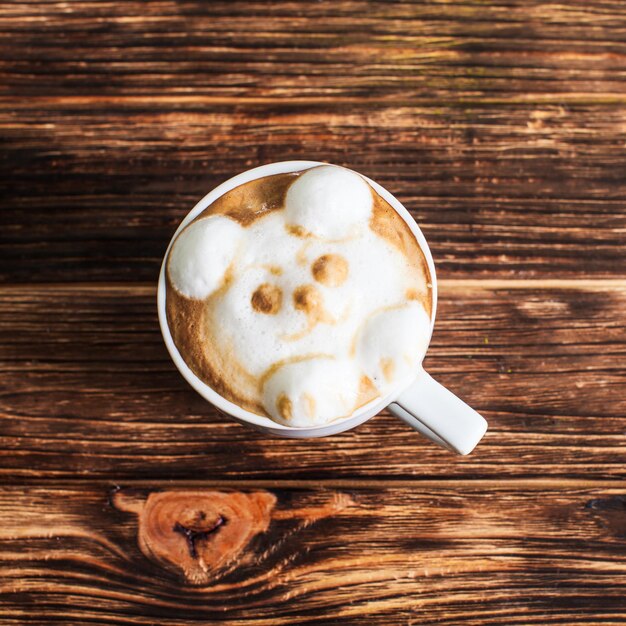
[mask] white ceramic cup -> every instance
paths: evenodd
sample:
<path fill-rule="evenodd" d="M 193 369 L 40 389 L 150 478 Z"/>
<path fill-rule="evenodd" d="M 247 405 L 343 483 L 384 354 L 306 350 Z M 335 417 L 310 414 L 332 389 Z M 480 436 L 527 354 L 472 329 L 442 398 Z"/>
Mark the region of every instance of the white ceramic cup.
<path fill-rule="evenodd" d="M 436 443 L 460 454 L 469 454 L 487 431 L 487 423 L 484 418 L 422 370 L 414 381 L 403 389 L 397 390 L 392 394 L 376 399 L 361 407 L 349 417 L 342 418 L 321 426 L 307 427 L 289 427 L 248 411 L 224 398 L 195 375 L 186 364 L 174 343 L 166 320 L 166 295 L 165 262 L 173 242 L 180 231 L 220 196 L 238 186 L 264 176 L 305 170 L 323 164 L 315 161 L 284 161 L 261 166 L 241 173 L 221 184 L 200 200 L 181 222 L 169 245 L 162 264 L 159 278 L 157 298 L 159 322 L 166 346 L 175 364 L 185 379 L 197 392 L 221 411 L 236 420 L 266 433 L 295 438 L 323 437 L 345 431 L 360 425 L 386 408 L 393 414 Z M 432 283 L 432 300 L 431 333 L 434 325 L 437 301 L 437 286 L 434 263 L 427 243 L 417 224 L 406 209 L 392 194 L 375 182 L 365 177 L 369 183 L 397 212 L 406 222 L 415 236 L 427 261 Z"/>

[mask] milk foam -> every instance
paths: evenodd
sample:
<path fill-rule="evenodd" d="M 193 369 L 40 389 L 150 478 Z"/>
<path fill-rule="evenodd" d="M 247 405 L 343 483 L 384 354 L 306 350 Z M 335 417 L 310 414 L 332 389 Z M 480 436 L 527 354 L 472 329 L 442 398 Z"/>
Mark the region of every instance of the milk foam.
<path fill-rule="evenodd" d="M 310 169 L 303 174 L 292 184 L 287 193 L 285 201 L 285 218 L 288 225 L 300 227 L 305 231 L 321 238 L 330 239 L 341 239 L 351 236 L 361 227 L 366 225 L 371 213 L 373 200 L 370 188 L 364 179 L 357 174 L 341 167 L 327 165 Z"/>
<path fill-rule="evenodd" d="M 244 355 L 245 366 L 253 375 L 260 376 L 277 361 L 313 353 L 323 353 L 336 357 L 347 356 L 357 332 L 364 321 L 376 309 L 395 305 L 405 300 L 404 292 L 412 286 L 412 277 L 405 264 L 403 256 L 385 241 L 366 228 L 361 237 L 341 243 L 302 239 L 289 234 L 284 227 L 284 216 L 277 211 L 257 220 L 248 230 L 244 255 L 228 291 L 215 302 L 214 321 L 222 331 L 217 339 L 223 342 L 223 346 L 232 345 L 236 355 Z M 317 258 L 331 253 L 339 255 L 347 261 L 349 269 L 345 282 L 340 287 L 328 287 L 314 280 L 311 268 Z M 251 296 L 257 286 L 266 283 L 275 285 L 282 291 L 282 305 L 275 315 L 260 314 L 252 307 Z M 294 306 L 294 293 L 300 286 L 311 286 L 321 295 L 325 316 L 310 328 L 310 315 Z M 278 268 L 282 273 L 273 275 L 272 268 Z"/>
<path fill-rule="evenodd" d="M 275 420 L 286 425 L 300 427 L 320 425 L 352 413 L 357 399 L 359 387 L 359 376 L 351 360 L 325 357 L 313 357 L 305 360 L 285 364 L 277 369 L 265 382 L 263 389 L 263 403 Z"/>
<path fill-rule="evenodd" d="M 228 218 L 220 216 L 212 216 L 195 221 L 185 228 L 177 238 L 170 253 L 168 267 L 171 281 L 181 294 L 194 299 L 204 299 L 213 293 L 222 284 L 227 270 L 233 261 L 244 234 L 243 228 L 236 222 Z"/>
<path fill-rule="evenodd" d="M 357 407 L 358 392 L 364 375 L 381 396 L 390 393 L 418 373 L 430 334 L 430 318 L 420 302 L 410 299 L 417 289 L 426 294 L 426 276 L 409 263 L 402 251 L 368 227 L 372 211 L 372 191 L 359 175 L 330 165 L 309 170 L 295 179 L 286 195 L 285 209 L 270 211 L 243 228 L 229 218 L 218 216 L 200 219 L 182 232 L 170 253 L 169 275 L 175 289 L 192 298 L 208 298 L 204 323 L 210 326 L 212 344 L 206 350 L 216 350 L 241 364 L 259 384 L 255 392 L 266 412 L 276 421 L 292 426 L 314 426 L 351 414 Z M 228 268 L 228 287 L 214 292 L 223 282 Z"/>
<path fill-rule="evenodd" d="M 413 301 L 404 305 L 384 310 L 373 314 L 360 331 L 357 347 L 357 359 L 364 372 L 379 391 L 383 391 L 391 385 L 407 382 L 416 376 L 421 364 L 422 357 L 428 346 L 430 320 L 424 309 L 419 303 Z"/>

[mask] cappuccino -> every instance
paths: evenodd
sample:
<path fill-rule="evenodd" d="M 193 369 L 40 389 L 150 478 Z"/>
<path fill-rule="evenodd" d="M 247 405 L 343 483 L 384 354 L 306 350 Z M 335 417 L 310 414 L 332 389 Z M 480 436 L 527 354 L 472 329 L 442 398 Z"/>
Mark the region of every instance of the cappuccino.
<path fill-rule="evenodd" d="M 222 396 L 249 411 L 295 427 L 320 425 L 349 415 L 368 402 L 402 388 L 418 374 L 429 340 L 432 294 L 427 263 L 417 241 L 403 218 L 358 174 L 337 166 L 323 165 L 300 172 L 263 177 L 236 187 L 218 198 L 178 234 L 166 260 L 166 309 L 168 326 L 177 349 L 194 374 Z"/>

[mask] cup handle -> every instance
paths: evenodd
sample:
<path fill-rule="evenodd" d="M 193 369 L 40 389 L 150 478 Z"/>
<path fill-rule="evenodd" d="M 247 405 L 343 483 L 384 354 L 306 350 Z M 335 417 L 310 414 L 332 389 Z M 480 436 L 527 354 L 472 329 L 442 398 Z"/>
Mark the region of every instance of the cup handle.
<path fill-rule="evenodd" d="M 482 416 L 442 385 L 436 381 L 423 369 L 417 379 L 388 406 L 390 412 L 433 441 L 446 448 L 462 455 L 469 454 L 481 439 L 487 430 L 487 422 Z"/>

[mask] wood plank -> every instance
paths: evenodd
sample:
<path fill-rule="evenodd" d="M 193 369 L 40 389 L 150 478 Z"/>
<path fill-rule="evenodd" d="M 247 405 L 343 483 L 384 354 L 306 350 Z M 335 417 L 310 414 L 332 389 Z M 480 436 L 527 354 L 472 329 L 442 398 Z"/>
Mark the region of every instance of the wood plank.
<path fill-rule="evenodd" d="M 198 106 L 196 110 L 182 111 L 156 104 L 138 112 L 121 107 L 54 111 L 39 104 L 24 111 L 0 110 L 0 133 L 6 138 L 0 158 L 0 177 L 3 199 L 3 228 L 0 234 L 0 282 L 155 280 L 164 250 L 179 221 L 206 192 L 230 176 L 261 163 L 296 158 L 327 160 L 355 168 L 386 186 L 412 211 L 431 245 L 441 278 L 621 277 L 626 263 L 626 221 L 623 156 L 626 122 L 624 108 L 591 106 L 455 107 L 360 107 L 343 110 L 330 106 L 306 110 L 280 105 L 252 110 Z"/>
<path fill-rule="evenodd" d="M 622 274 L 626 236 L 622 159 L 626 65 L 626 13 L 619 1 L 558 5 L 539 2 L 475 3 L 263 3 L 131 2 L 4 2 L 0 14 L 0 132 L 5 138 L 0 164 L 5 222 L 0 241 L 1 281 L 153 280 L 169 237 L 182 216 L 208 189 L 239 171 L 264 162 L 293 158 L 317 158 L 351 166 L 377 179 L 400 197 L 423 225 L 444 277 L 491 276 L 530 277 Z"/>
<path fill-rule="evenodd" d="M 159 1 L 147 4 L 136 0 L 124 2 L 4 2 L 0 14 L 0 94 L 27 96 L 172 95 L 207 94 L 213 97 L 292 98 L 351 98 L 386 101 L 438 98 L 441 102 L 490 98 L 516 102 L 518 97 L 558 104 L 572 96 L 587 102 L 622 96 L 626 66 L 626 15 L 622 2 L 572 2 L 562 5 L 537 1 L 496 3 L 455 2 L 389 3 L 351 2 L 300 3 Z"/>
<path fill-rule="evenodd" d="M 149 286 L 41 286 L 5 288 L 0 294 L 0 474 L 27 479 L 101 477 L 118 480 L 144 478 L 252 479 L 447 478 L 540 477 L 600 478 L 625 477 L 624 454 L 626 447 L 626 378 L 621 364 L 626 352 L 626 285 L 624 281 L 539 283 L 475 282 L 442 282 L 436 330 L 426 364 L 428 370 L 486 416 L 491 425 L 484 441 L 470 457 L 457 457 L 426 442 L 390 416 L 376 418 L 356 430 L 323 440 L 297 441 L 267 438 L 219 416 L 211 406 L 189 389 L 168 358 L 157 325 L 154 289 Z"/>
<path fill-rule="evenodd" d="M 215 490 L 209 480 L 203 488 L 137 489 L 85 485 L 81 487 L 3 487 L 0 491 L 0 590 L 2 623 L 54 623 L 177 624 L 204 623 L 251 624 L 335 623 L 358 624 L 373 620 L 378 624 L 512 624 L 520 625 L 577 624 L 616 624 L 626 622 L 626 515 L 626 483 L 615 482 L 612 487 L 561 488 L 545 490 L 513 490 L 497 480 L 481 487 L 432 486 L 421 489 L 261 489 Z M 225 546 L 240 528 L 262 519 L 267 526 L 252 539 L 229 544 L 232 560 L 212 568 L 215 546 Z M 177 524 L 194 526 L 196 534 L 213 523 L 215 516 L 229 517 L 214 533 L 194 538 L 194 557 L 185 536 L 173 528 Z M 184 572 L 202 571 L 201 561 L 208 571 L 192 580 Z"/>
<path fill-rule="evenodd" d="M 579 0 L 558 4 L 533 0 L 390 2 L 261 2 L 0 0 L 0 199 L 0 484 L 0 623 L 5 624 L 358 624 L 521 625 L 626 624 L 626 380 L 622 364 L 626 350 L 626 222 L 623 153 L 626 124 L 626 12 L 622 0 Z M 442 283 L 439 321 L 427 363 L 429 370 L 487 416 L 492 428 L 471 457 L 457 458 L 427 443 L 386 414 L 350 433 L 318 441 L 271 440 L 224 419 L 186 386 L 165 353 L 156 323 L 154 284 L 164 249 L 180 218 L 207 190 L 239 171 L 266 162 L 291 158 L 329 160 L 361 171 L 385 185 L 410 208 L 432 245 Z"/>

